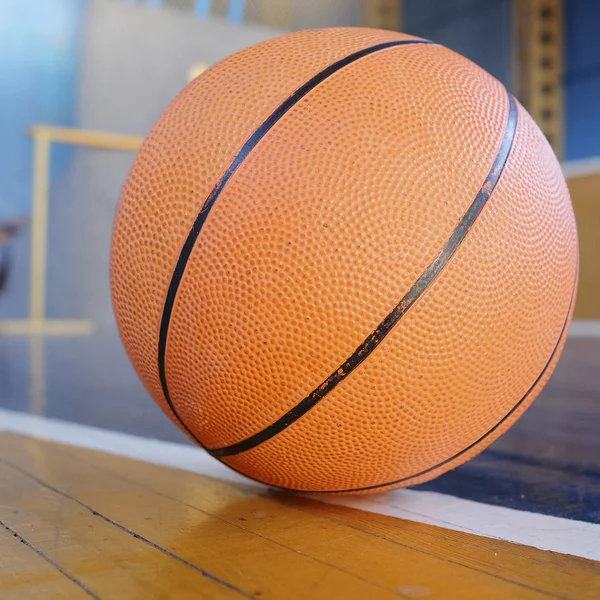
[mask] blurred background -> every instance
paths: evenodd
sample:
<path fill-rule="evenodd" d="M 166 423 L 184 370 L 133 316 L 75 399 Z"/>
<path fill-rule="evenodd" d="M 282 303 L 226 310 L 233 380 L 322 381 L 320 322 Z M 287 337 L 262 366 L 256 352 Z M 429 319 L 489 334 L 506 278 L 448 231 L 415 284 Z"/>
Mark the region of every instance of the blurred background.
<path fill-rule="evenodd" d="M 121 186 L 142 139 L 174 96 L 193 78 L 210 65 L 243 48 L 290 30 L 335 26 L 366 26 L 400 30 L 437 41 L 465 55 L 495 75 L 530 110 L 562 161 L 578 221 L 581 249 L 580 285 L 574 323 L 565 356 L 546 393 L 548 418 L 566 429 L 564 391 L 568 386 L 570 407 L 577 401 L 577 389 L 587 392 L 585 403 L 600 401 L 597 369 L 600 359 L 600 35 L 600 2 L 589 0 L 0 0 L 0 310 L 0 408 L 20 410 L 151 436 L 183 441 L 181 435 L 150 401 L 129 364 L 116 333 L 109 293 L 109 248 L 112 219 Z M 517 426 L 515 436 L 527 434 L 527 424 Z M 585 427 L 583 416 L 573 427 Z"/>

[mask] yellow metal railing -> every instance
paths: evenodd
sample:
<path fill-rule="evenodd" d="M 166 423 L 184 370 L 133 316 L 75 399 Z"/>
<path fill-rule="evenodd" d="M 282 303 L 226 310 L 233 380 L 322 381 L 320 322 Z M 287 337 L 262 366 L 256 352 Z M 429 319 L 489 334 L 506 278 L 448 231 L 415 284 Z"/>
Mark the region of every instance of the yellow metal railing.
<path fill-rule="evenodd" d="M 563 32 L 564 12 L 564 0 L 518 0 L 513 6 L 513 85 L 516 95 L 534 119 L 552 146 L 559 159 L 563 159 L 564 143 L 564 99 L 563 76 L 564 38 Z"/>
<path fill-rule="evenodd" d="M 363 0 L 363 23 L 368 27 L 400 31 L 402 28 L 402 0 Z"/>
<path fill-rule="evenodd" d="M 92 333 L 94 328 L 93 323 L 88 320 L 62 319 L 47 319 L 46 314 L 47 243 L 51 148 L 53 142 L 93 148 L 122 151 L 137 151 L 143 142 L 143 137 L 42 125 L 35 125 L 29 130 L 34 142 L 33 187 L 33 194 L 31 228 L 29 311 L 28 319 L 17 320 L 0 320 L 0 333 L 18 335 L 37 334 L 84 335 Z"/>

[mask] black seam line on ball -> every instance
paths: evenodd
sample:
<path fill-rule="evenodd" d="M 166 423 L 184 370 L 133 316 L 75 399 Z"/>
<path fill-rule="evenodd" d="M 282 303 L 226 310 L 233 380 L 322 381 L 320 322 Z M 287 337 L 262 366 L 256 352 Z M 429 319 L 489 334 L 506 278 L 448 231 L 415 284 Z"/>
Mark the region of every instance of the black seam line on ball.
<path fill-rule="evenodd" d="M 203 444 L 187 426 L 180 417 L 171 399 L 166 378 L 165 357 L 168 333 L 171 315 L 179 286 L 184 274 L 187 263 L 204 224 L 212 208 L 232 176 L 254 148 L 283 116 L 311 91 L 333 74 L 350 64 L 364 57 L 382 50 L 398 46 L 421 44 L 434 44 L 430 41 L 425 39 L 413 39 L 388 42 L 372 46 L 356 52 L 332 64 L 316 75 L 299 88 L 278 107 L 260 126 L 245 143 L 219 182 L 213 189 L 202 207 L 190 231 L 179 256 L 168 290 L 163 310 L 160 328 L 158 354 L 158 365 L 160 380 L 165 398 L 172 412 L 186 432 L 203 447 Z"/>
<path fill-rule="evenodd" d="M 309 411 L 340 383 L 372 353 L 400 320 L 422 295 L 454 255 L 489 199 L 499 179 L 510 153 L 515 134 L 517 122 L 517 111 L 515 99 L 509 95 L 509 113 L 506 127 L 500 148 L 489 173 L 472 203 L 456 227 L 440 253 L 426 269 L 396 306 L 343 364 L 304 399 L 279 419 L 264 429 L 248 438 L 230 446 L 207 450 L 210 454 L 216 457 L 231 456 L 252 449 L 281 432 Z"/>
<path fill-rule="evenodd" d="M 564 338 L 575 295 L 575 288 L 574 288 L 571 297 L 569 306 L 563 326 L 557 342 L 546 364 L 540 374 L 532 385 L 521 399 L 500 421 L 477 440 L 453 456 L 423 471 L 391 482 L 358 488 L 339 490 L 313 491 L 298 490 L 307 493 L 323 493 L 327 494 L 336 493 L 347 493 L 377 489 L 399 484 L 404 482 L 427 474 L 445 465 L 461 456 L 479 444 L 495 431 L 512 415 L 516 412 L 529 397 L 542 379 L 551 365 Z M 575 286 L 577 281 L 577 273 L 575 279 Z"/>
<path fill-rule="evenodd" d="M 354 488 L 339 490 L 306 490 L 275 485 L 267 483 L 247 474 L 228 463 L 222 460 L 222 463 L 235 472 L 247 478 L 268 486 L 273 489 L 288 492 L 296 492 L 306 494 L 339 494 L 364 491 L 384 488 L 404 482 L 426 474 L 441 467 L 465 453 L 481 442 L 492 433 L 500 426 L 525 402 L 549 368 L 564 337 L 566 328 L 568 323 L 576 293 L 579 269 L 578 267 L 574 280 L 574 285 L 567 314 L 557 342 L 549 359 L 541 373 L 520 401 L 499 422 L 476 441 L 450 458 L 443 461 L 432 467 L 420 472 L 404 478 L 380 484 L 358 488 Z"/>

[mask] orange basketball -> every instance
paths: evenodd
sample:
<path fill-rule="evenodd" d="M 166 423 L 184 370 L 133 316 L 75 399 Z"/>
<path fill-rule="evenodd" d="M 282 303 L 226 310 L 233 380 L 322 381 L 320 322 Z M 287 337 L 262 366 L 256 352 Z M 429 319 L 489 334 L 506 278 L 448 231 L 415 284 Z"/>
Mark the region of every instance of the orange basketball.
<path fill-rule="evenodd" d="M 116 214 L 112 252 L 112 289 L 117 322 L 127 351 L 148 392 L 179 427 L 221 461 L 247 476 L 283 488 L 317 492 L 373 492 L 426 481 L 472 458 L 505 432 L 525 411 L 550 377 L 563 347 L 574 305 L 578 259 L 576 228 L 567 188 L 553 151 L 529 115 L 498 81 L 468 60 L 442 46 L 404 34 L 366 29 L 327 29 L 289 34 L 249 48 L 219 63 L 188 85 L 166 110 L 146 140 L 126 181 Z"/>

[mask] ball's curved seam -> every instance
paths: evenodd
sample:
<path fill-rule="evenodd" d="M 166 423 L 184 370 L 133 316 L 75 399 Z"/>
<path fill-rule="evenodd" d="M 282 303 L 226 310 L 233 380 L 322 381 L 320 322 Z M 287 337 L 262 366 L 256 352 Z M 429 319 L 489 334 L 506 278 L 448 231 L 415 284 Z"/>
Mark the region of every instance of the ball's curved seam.
<path fill-rule="evenodd" d="M 365 491 L 384 488 L 391 486 L 395 486 L 407 481 L 423 476 L 441 467 L 458 458 L 478 445 L 494 432 L 522 406 L 533 392 L 550 367 L 567 332 L 567 327 L 570 320 L 570 316 L 576 294 L 576 289 L 578 278 L 577 272 L 574 279 L 574 286 L 564 323 L 555 346 L 546 364 L 537 378 L 521 399 L 511 409 L 500 421 L 474 442 L 451 457 L 437 464 L 422 471 L 400 479 L 385 483 L 362 487 L 339 490 L 329 490 L 321 491 L 297 490 L 306 493 L 324 493 L 328 494 L 343 493 L 349 493 Z"/>
<path fill-rule="evenodd" d="M 280 433 L 310 410 L 341 382 L 369 356 L 424 293 L 439 275 L 457 251 L 480 214 L 494 190 L 511 152 L 517 125 L 517 108 L 515 99 L 509 94 L 509 113 L 501 145 L 491 168 L 475 198 L 465 213 L 442 249 L 405 295 L 378 326 L 358 347 L 350 357 L 313 391 L 279 419 L 267 427 L 242 441 L 221 448 L 207 450 L 214 457 L 232 456 L 251 449 Z"/>
<path fill-rule="evenodd" d="M 426 475 L 455 460 L 476 447 L 483 442 L 487 437 L 493 433 L 515 413 L 531 395 L 550 367 L 566 335 L 572 309 L 576 294 L 578 275 L 577 271 L 574 280 L 574 286 L 564 323 L 555 346 L 546 364 L 538 377 L 517 404 L 495 425 L 474 442 L 457 453 L 431 467 L 400 479 L 363 487 L 334 490 L 310 490 L 298 489 L 270 484 L 249 475 L 227 463 L 223 463 L 234 471 L 259 483 L 263 483 L 274 489 L 297 492 L 305 494 L 345 494 L 365 492 L 372 490 L 389 488 Z"/>
<path fill-rule="evenodd" d="M 158 369 L 162 390 L 169 408 L 183 429 L 199 444 L 205 446 L 188 427 L 178 413 L 170 396 L 166 374 L 165 358 L 170 320 L 178 290 L 186 268 L 187 263 L 204 224 L 212 208 L 233 175 L 260 141 L 286 113 L 311 91 L 336 72 L 366 56 L 393 47 L 418 44 L 433 44 L 429 40 L 417 38 L 408 40 L 401 40 L 377 44 L 353 53 L 333 63 L 311 78 L 282 103 L 277 108 L 256 130 L 244 144 L 223 176 L 206 199 L 184 243 L 169 285 L 161 319 L 158 349 Z"/>

